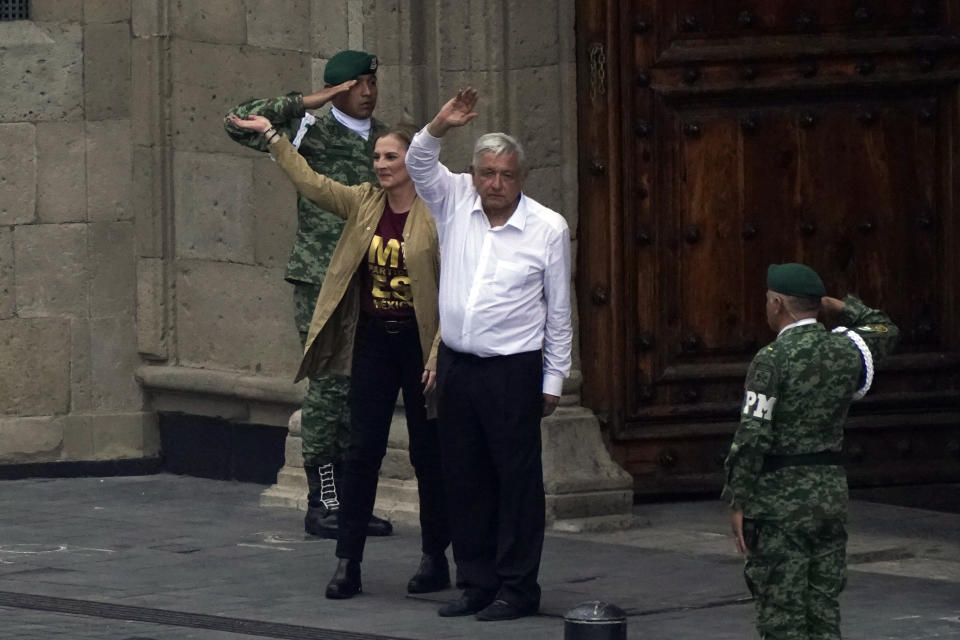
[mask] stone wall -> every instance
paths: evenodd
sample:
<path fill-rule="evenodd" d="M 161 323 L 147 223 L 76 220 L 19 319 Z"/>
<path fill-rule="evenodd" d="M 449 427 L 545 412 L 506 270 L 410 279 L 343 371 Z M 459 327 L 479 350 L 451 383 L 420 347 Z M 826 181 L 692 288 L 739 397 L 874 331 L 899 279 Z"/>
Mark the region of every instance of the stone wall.
<path fill-rule="evenodd" d="M 0 23 L 0 77 L 13 80 L 0 95 L 0 463 L 135 457 L 158 451 L 153 411 L 182 409 L 236 420 L 283 425 L 303 391 L 290 382 L 300 354 L 292 319 L 291 287 L 281 277 L 296 226 L 294 192 L 268 157 L 235 144 L 224 133 L 220 119 L 229 108 L 245 99 L 319 87 L 326 59 L 341 48 L 366 48 L 381 57 L 379 119 L 423 124 L 458 87 L 469 84 L 481 90 L 480 117 L 464 131 L 451 133 L 443 158 L 455 170 L 465 169 L 474 137 L 487 130 L 507 130 L 525 142 L 532 167 L 527 192 L 564 214 L 576 230 L 574 0 L 519 2 L 487 0 L 34 0 L 32 22 Z"/>
<path fill-rule="evenodd" d="M 145 409 L 143 393 L 132 375 L 140 361 L 135 337 L 136 301 L 135 207 L 131 189 L 131 50 L 129 1 L 32 0 L 33 21 L 0 22 L 0 73 L 5 87 L 0 92 L 0 464 L 73 460 L 109 460 L 155 455 L 158 447 L 154 415 Z"/>
<path fill-rule="evenodd" d="M 533 164 L 528 192 L 564 213 L 575 227 L 576 193 L 573 1 L 552 0 L 527 9 L 526 3 L 395 0 L 272 0 L 172 2 L 168 0 L 140 0 L 133 2 L 132 89 L 134 191 L 145 204 L 137 210 L 138 342 L 141 354 L 155 366 L 142 367 L 139 375 L 154 402 L 168 408 L 172 398 L 203 388 L 225 388 L 252 377 L 270 381 L 276 393 L 264 399 L 236 392 L 231 419 L 252 421 L 250 410 L 262 415 L 264 402 L 278 417 L 300 389 L 288 385 L 300 353 L 292 322 L 291 288 L 281 277 L 296 225 L 293 190 L 269 158 L 234 143 L 222 132 L 221 117 L 233 106 L 249 98 L 319 88 L 327 59 L 342 48 L 364 48 L 380 56 L 378 118 L 423 124 L 456 88 L 469 82 L 482 90 L 481 119 L 452 137 L 444 158 L 455 170 L 467 167 L 472 140 L 483 130 L 506 129 L 526 141 Z M 222 397 L 210 402 L 208 413 L 223 416 Z"/>

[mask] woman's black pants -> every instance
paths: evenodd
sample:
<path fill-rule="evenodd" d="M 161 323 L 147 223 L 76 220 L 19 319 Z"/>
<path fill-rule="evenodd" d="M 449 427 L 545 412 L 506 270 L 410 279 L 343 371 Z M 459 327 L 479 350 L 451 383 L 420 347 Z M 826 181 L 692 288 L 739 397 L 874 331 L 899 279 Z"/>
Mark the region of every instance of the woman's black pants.
<path fill-rule="evenodd" d="M 340 488 L 339 533 L 336 557 L 362 561 L 367 527 L 373 511 L 381 463 L 386 451 L 390 425 L 399 391 L 402 391 L 409 438 L 409 455 L 418 480 L 422 550 L 424 554 L 437 555 L 444 552 L 450 540 L 441 472 L 440 452 L 436 420 L 428 420 L 422 388 L 423 359 L 416 319 L 396 321 L 361 315 L 355 339 L 349 399 L 351 418 L 350 442 L 345 459 L 342 484 Z"/>

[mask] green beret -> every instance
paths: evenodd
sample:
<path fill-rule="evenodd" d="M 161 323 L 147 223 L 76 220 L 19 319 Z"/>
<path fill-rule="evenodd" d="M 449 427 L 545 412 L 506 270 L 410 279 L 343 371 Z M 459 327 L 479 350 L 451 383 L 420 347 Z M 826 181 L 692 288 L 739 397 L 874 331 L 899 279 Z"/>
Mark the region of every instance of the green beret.
<path fill-rule="evenodd" d="M 768 267 L 767 276 L 767 286 L 769 290 L 786 295 L 801 297 L 821 297 L 827 295 L 823 282 L 816 272 L 808 266 L 797 263 L 787 263 L 785 264 L 772 264 Z"/>
<path fill-rule="evenodd" d="M 324 83 L 331 85 L 336 85 L 354 79 L 363 74 L 375 74 L 378 66 L 378 60 L 376 56 L 363 51 L 345 50 L 334 55 L 328 62 L 324 71 Z"/>

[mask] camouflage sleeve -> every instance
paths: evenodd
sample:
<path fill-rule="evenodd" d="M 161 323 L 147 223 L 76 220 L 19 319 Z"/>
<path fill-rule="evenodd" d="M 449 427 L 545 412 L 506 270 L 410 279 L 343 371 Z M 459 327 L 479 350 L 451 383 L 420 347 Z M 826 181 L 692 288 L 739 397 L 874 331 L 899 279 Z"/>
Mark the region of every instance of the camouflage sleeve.
<path fill-rule="evenodd" d="M 853 330 L 862 337 L 867 344 L 876 362 L 878 362 L 895 348 L 899 338 L 899 329 L 884 312 L 866 306 L 860 299 L 852 295 L 848 295 L 843 299 L 845 306 L 840 319 L 842 324 Z"/>
<path fill-rule="evenodd" d="M 303 117 L 305 112 L 301 92 L 292 92 L 287 95 L 275 98 L 258 98 L 249 100 L 239 105 L 228 112 L 223 121 L 225 130 L 234 141 L 253 149 L 264 152 L 268 151 L 261 134 L 234 126 L 226 118 L 233 115 L 241 118 L 245 118 L 251 115 L 260 115 L 270 120 L 274 127 L 279 131 L 287 134 L 289 138 L 293 138 L 293 125 L 296 120 Z"/>
<path fill-rule="evenodd" d="M 772 347 L 767 346 L 755 356 L 749 368 L 745 384 L 745 392 L 739 424 L 724 465 L 726 480 L 721 499 L 733 509 L 742 510 L 749 501 L 755 489 L 763 464 L 764 456 L 771 446 L 774 413 L 778 395 L 779 378 L 776 358 Z"/>

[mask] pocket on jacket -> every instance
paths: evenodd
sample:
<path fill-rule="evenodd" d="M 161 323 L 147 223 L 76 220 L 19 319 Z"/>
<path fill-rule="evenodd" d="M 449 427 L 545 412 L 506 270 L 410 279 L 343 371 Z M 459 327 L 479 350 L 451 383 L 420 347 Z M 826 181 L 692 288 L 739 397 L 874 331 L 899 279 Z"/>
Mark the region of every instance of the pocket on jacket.
<path fill-rule="evenodd" d="M 502 290 L 507 290 L 522 286 L 525 282 L 530 273 L 531 269 L 529 265 L 502 260 L 498 260 L 494 273 L 494 280 Z"/>
<path fill-rule="evenodd" d="M 749 591 L 754 598 L 759 599 L 765 594 L 769 580 L 771 569 L 770 563 L 764 558 L 752 555 L 748 555 L 744 567 L 744 578 Z"/>

